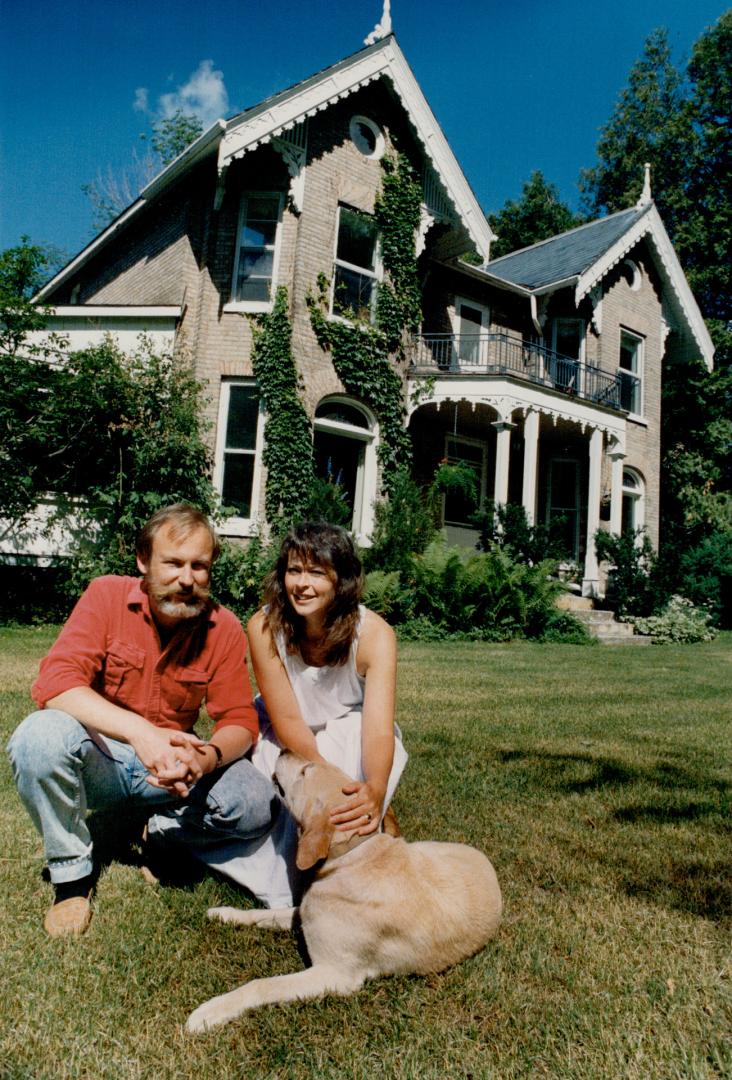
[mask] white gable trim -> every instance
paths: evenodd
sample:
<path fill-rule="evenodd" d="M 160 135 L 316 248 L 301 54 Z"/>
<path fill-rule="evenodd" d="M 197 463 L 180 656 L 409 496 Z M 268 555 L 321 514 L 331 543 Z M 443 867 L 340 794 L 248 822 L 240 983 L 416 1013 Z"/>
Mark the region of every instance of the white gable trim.
<path fill-rule="evenodd" d="M 713 366 L 714 346 L 695 299 L 692 293 L 661 218 L 654 204 L 650 204 L 647 213 L 642 217 L 613 245 L 579 277 L 575 291 L 576 306 L 597 285 L 611 269 L 627 256 L 628 252 L 644 237 L 648 239 L 656 258 L 657 267 L 669 291 L 673 305 L 687 327 L 700 351 L 707 368 L 711 370 Z"/>
<path fill-rule="evenodd" d="M 230 163 L 256 147 L 282 137 L 296 125 L 324 110 L 362 87 L 383 77 L 388 78 L 405 108 L 428 159 L 455 208 L 456 213 L 483 258 L 487 261 L 493 233 L 446 139 L 394 37 L 390 37 L 323 72 L 322 76 L 309 80 L 230 121 L 219 147 L 218 167 L 221 175 Z"/>

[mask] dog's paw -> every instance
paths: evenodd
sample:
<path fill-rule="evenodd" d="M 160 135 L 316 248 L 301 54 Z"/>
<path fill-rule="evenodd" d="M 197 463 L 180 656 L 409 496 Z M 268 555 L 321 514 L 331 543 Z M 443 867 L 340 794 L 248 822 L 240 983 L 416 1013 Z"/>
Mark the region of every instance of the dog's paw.
<path fill-rule="evenodd" d="M 221 1023 L 222 1021 L 216 1018 L 216 1010 L 213 1006 L 216 999 L 212 1000 L 201 1005 L 191 1013 L 186 1022 L 185 1029 L 188 1034 L 199 1034 L 207 1031 Z"/>

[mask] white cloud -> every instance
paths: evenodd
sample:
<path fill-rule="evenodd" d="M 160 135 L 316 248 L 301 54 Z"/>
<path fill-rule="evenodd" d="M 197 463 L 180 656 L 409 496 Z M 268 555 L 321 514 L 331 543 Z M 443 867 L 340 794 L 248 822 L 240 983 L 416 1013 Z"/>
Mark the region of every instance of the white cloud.
<path fill-rule="evenodd" d="M 223 72 L 213 69 L 213 60 L 203 60 L 185 83 L 177 88 L 174 92 L 160 95 L 156 110 L 161 119 L 171 118 L 178 110 L 196 115 L 201 121 L 205 130 L 215 119 L 225 116 L 229 109 L 228 93 L 225 86 Z"/>
<path fill-rule="evenodd" d="M 214 69 L 212 60 L 208 59 L 202 61 L 186 82 L 171 92 L 160 95 L 153 110 L 149 105 L 149 90 L 145 87 L 136 87 L 133 108 L 138 111 L 150 114 L 152 120 L 169 119 L 179 110 L 187 114 L 194 114 L 201 120 L 204 130 L 220 117 L 225 117 L 229 110 L 229 101 L 222 71 Z"/>

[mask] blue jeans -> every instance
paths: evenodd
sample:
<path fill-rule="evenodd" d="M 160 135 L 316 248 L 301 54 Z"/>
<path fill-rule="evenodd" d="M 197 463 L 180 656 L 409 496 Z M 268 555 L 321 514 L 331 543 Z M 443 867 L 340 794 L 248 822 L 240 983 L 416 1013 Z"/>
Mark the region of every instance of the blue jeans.
<path fill-rule="evenodd" d="M 93 732 L 61 710 L 47 709 L 30 714 L 17 728 L 7 746 L 19 795 L 42 838 L 52 883 L 72 882 L 92 873 L 92 841 L 86 820 L 87 810 L 125 804 L 162 810 L 148 821 L 148 834 L 154 841 L 168 840 L 189 845 L 193 855 L 220 842 L 258 837 L 268 830 L 280 805 L 271 782 L 245 758 L 201 778 L 184 800 L 147 783 L 148 772 L 130 745 Z"/>

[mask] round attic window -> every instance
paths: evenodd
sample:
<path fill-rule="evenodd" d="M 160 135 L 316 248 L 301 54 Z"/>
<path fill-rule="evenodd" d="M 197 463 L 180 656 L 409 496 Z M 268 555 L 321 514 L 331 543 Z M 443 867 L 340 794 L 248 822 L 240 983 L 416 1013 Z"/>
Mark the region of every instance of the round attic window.
<path fill-rule="evenodd" d="M 627 283 L 634 292 L 639 290 L 642 282 L 640 269 L 636 263 L 630 259 L 625 259 L 622 265 L 622 274 Z"/>
<path fill-rule="evenodd" d="M 366 117 L 357 115 L 351 118 L 349 130 L 352 141 L 361 154 L 367 158 L 380 159 L 383 155 L 385 147 L 384 137 L 380 129 L 373 121 Z"/>

